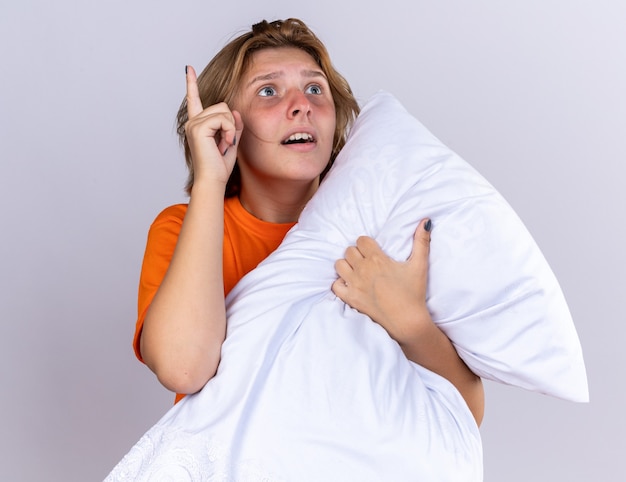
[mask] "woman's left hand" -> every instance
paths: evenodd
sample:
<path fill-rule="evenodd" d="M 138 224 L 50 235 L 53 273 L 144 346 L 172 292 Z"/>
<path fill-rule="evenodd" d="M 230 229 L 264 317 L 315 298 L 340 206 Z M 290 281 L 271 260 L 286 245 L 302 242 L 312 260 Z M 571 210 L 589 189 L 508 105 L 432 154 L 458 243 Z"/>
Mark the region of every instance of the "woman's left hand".
<path fill-rule="evenodd" d="M 337 261 L 335 266 L 339 277 L 332 285 L 333 292 L 351 307 L 367 315 L 383 327 L 400 346 L 408 359 L 444 377 L 456 387 L 467 403 L 479 426 L 482 420 L 484 411 L 484 393 L 481 379 L 472 372 L 458 355 L 452 343 L 433 321 L 426 305 L 426 294 L 431 223 L 427 218 L 421 221 L 415 232 L 411 256 L 404 262 L 397 262 L 387 256 L 372 238 L 360 237 L 355 245 L 346 249 L 345 258 Z"/>
<path fill-rule="evenodd" d="M 332 291 L 351 307 L 365 314 L 385 328 L 391 337 L 401 344 L 412 339 L 420 330 L 428 325 L 432 325 L 432 321 L 426 305 L 426 294 L 431 221 L 426 218 L 419 223 L 414 235 L 412 253 L 406 262 L 397 262 L 386 255 L 374 239 L 364 236 L 358 238 L 356 245 L 347 248 L 344 259 L 338 260 L 335 265 L 339 278 L 332 284 Z"/>

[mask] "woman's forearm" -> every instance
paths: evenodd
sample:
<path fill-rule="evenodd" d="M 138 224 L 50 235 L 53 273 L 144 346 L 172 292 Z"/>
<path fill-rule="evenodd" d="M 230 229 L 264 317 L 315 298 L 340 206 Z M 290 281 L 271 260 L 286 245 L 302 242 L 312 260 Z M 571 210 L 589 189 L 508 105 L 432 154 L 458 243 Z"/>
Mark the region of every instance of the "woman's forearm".
<path fill-rule="evenodd" d="M 141 353 L 146 363 L 166 388 L 178 393 L 194 393 L 202 388 L 215 373 L 220 359 L 220 353 L 226 330 L 223 278 L 223 235 L 224 185 L 219 182 L 196 182 L 169 268 L 147 312 L 140 341 Z"/>
<path fill-rule="evenodd" d="M 419 331 L 401 340 L 397 340 L 408 359 L 447 379 L 457 388 L 465 400 L 478 425 L 481 424 L 484 413 L 484 392 L 481 378 L 475 375 L 467 366 L 459 356 L 450 340 L 433 321 L 429 323 L 419 323 Z"/>

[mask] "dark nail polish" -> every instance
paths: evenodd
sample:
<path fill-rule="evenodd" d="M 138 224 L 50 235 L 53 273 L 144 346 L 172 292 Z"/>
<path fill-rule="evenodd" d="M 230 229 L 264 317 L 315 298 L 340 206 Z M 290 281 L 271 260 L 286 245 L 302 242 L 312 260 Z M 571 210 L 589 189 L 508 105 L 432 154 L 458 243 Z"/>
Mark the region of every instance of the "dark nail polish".
<path fill-rule="evenodd" d="M 233 139 L 233 146 L 235 146 L 237 142 L 237 139 L 236 134 Z"/>
<path fill-rule="evenodd" d="M 224 157 L 227 153 L 229 149 L 228 147 L 223 153 L 223 155 Z"/>
<path fill-rule="evenodd" d="M 425 231 L 430 232 L 432 228 L 432 223 L 430 219 L 425 223 L 424 227 Z"/>
<path fill-rule="evenodd" d="M 185 72 L 186 76 L 188 72 L 188 67 L 189 66 L 185 65 Z"/>

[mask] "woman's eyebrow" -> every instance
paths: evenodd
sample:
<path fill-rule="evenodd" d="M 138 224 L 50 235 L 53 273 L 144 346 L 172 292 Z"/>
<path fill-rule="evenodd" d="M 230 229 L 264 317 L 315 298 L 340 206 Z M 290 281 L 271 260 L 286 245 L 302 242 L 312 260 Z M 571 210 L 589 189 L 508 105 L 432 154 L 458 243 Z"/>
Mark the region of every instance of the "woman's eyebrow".
<path fill-rule="evenodd" d="M 280 71 L 276 71 L 278 72 L 273 72 L 261 75 L 255 77 L 249 82 L 249 86 L 253 84 L 258 82 L 262 82 L 270 80 L 273 80 L 280 77 L 284 75 L 284 72 Z"/>
<path fill-rule="evenodd" d="M 301 75 L 308 78 L 321 77 L 326 78 L 326 76 L 322 71 L 314 70 L 303 70 L 302 72 L 301 70 Z"/>
<path fill-rule="evenodd" d="M 248 86 L 252 85 L 258 82 L 264 82 L 269 80 L 273 80 L 284 76 L 285 75 L 284 71 L 276 71 L 265 74 L 259 75 L 255 77 L 249 82 Z M 300 73 L 302 77 L 311 78 L 321 77 L 326 79 L 325 75 L 322 71 L 314 70 L 310 70 L 306 69 L 301 71 Z"/>

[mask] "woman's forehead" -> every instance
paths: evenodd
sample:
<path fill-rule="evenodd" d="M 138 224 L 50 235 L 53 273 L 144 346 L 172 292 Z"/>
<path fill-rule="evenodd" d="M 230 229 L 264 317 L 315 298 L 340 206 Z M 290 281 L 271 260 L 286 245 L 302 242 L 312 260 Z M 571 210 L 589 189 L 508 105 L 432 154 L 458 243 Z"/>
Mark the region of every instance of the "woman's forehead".
<path fill-rule="evenodd" d="M 265 76 L 270 80 L 285 74 L 289 71 L 294 70 L 305 76 L 313 77 L 319 75 L 326 77 L 323 71 L 312 56 L 304 50 L 294 47 L 281 47 L 277 48 L 267 48 L 256 51 L 251 54 L 247 67 L 243 73 L 243 77 L 248 79 L 246 84 L 261 76 Z"/>

